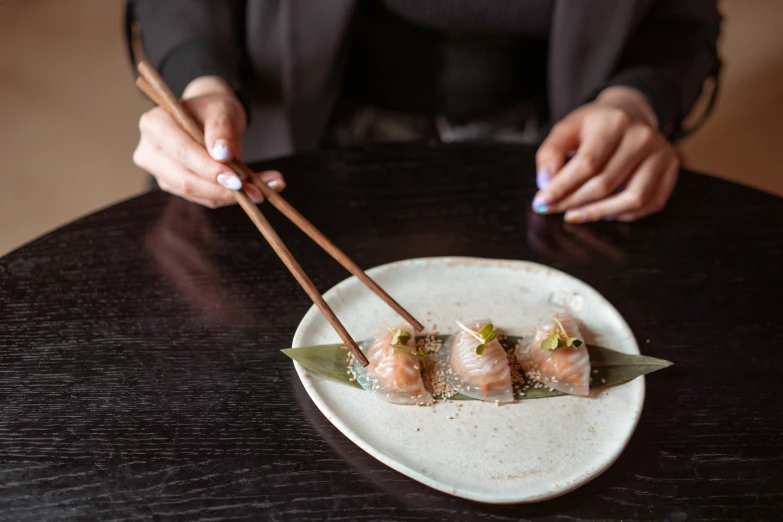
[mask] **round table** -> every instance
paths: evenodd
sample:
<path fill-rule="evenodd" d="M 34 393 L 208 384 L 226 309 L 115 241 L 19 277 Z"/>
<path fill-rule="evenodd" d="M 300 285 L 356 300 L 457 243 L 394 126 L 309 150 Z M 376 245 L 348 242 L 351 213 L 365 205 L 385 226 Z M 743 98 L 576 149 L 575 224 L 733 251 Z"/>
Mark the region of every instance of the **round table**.
<path fill-rule="evenodd" d="M 96 212 L 31 242 L 0 259 L 0 520 L 325 520 L 515 520 L 527 518 L 627 520 L 778 519 L 783 515 L 783 284 L 783 199 L 693 172 L 684 172 L 665 212 L 634 224 L 564 225 L 561 216 L 537 216 L 528 210 L 534 187 L 534 150 L 509 146 L 386 146 L 300 155 L 254 166 L 279 169 L 287 175 L 286 198 L 363 268 L 407 258 L 449 255 L 531 260 L 563 270 L 592 285 L 616 306 L 634 331 L 643 353 L 675 362 L 675 366 L 648 377 L 644 414 L 626 450 L 604 474 L 568 495 L 537 504 L 493 507 L 438 493 L 384 466 L 347 440 L 312 404 L 282 348 L 289 346 L 296 326 L 312 303 L 239 207 L 210 211 L 161 192 L 149 193 Z M 321 292 L 349 275 L 274 208 L 261 207 Z"/>

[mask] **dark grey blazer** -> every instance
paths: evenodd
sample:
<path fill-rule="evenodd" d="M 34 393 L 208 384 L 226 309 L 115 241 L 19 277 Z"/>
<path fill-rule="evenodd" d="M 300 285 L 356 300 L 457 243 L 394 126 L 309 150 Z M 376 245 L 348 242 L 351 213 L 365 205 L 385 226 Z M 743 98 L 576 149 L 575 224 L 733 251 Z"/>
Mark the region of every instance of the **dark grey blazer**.
<path fill-rule="evenodd" d="M 204 74 L 218 74 L 234 85 L 248 108 L 251 120 L 247 136 L 249 161 L 317 148 L 340 92 L 346 37 L 357 0 L 129 0 L 129 19 L 138 21 L 144 53 L 179 95 L 188 80 Z M 716 48 L 722 18 L 714 0 L 556 0 L 550 40 L 547 81 L 552 123 L 557 121 L 573 109 L 593 98 L 609 80 L 620 84 L 626 71 L 650 73 L 643 89 L 659 119 L 662 132 L 674 140 L 686 133 L 681 124 L 702 92 L 705 79 L 717 76 L 721 65 Z"/>

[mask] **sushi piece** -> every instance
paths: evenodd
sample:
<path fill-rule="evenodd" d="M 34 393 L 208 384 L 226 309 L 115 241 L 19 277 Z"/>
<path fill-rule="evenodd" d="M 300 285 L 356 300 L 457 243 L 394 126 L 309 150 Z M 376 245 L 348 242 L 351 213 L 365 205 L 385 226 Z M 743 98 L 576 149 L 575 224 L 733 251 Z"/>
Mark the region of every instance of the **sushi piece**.
<path fill-rule="evenodd" d="M 421 372 L 423 362 L 419 357 L 415 344 L 415 339 L 407 325 L 396 329 L 389 328 L 369 343 L 363 343 L 361 347 L 369 362 L 368 366 L 363 368 L 358 362 L 354 362 L 354 372 L 358 383 L 377 398 L 395 404 L 427 405 L 433 403 L 433 397 L 424 385 Z"/>
<path fill-rule="evenodd" d="M 588 351 L 576 320 L 570 313 L 555 314 L 555 316 L 538 327 L 533 340 L 529 345 L 517 347 L 516 357 L 528 377 L 538 381 L 551 388 L 569 394 L 585 396 L 589 394 L 589 383 L 591 368 Z"/>
<path fill-rule="evenodd" d="M 461 329 L 445 342 L 438 355 L 438 364 L 447 381 L 458 393 L 478 400 L 508 402 L 514 402 L 512 379 L 506 352 L 496 338 L 497 332 L 489 319 L 469 322 L 467 326 L 457 323 Z"/>

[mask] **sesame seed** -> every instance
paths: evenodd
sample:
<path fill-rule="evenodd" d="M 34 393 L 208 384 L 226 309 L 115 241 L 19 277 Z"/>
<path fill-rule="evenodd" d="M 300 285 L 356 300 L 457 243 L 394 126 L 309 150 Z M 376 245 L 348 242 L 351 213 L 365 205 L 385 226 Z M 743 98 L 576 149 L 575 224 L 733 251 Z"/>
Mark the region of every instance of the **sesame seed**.
<path fill-rule="evenodd" d="M 417 427 L 415 429 L 416 432 L 420 431 L 420 429 L 421 428 Z"/>
<path fill-rule="evenodd" d="M 595 374 L 599 373 L 599 370 L 595 369 L 593 371 L 594 375 Z"/>
<path fill-rule="evenodd" d="M 495 403 L 496 407 L 500 405 L 500 400 L 495 400 Z"/>
<path fill-rule="evenodd" d="M 604 383 L 606 383 L 606 379 L 605 378 L 601 378 L 601 382 Z"/>
<path fill-rule="evenodd" d="M 453 416 L 447 416 L 446 418 L 449 420 L 453 420 Z"/>
<path fill-rule="evenodd" d="M 459 403 L 461 404 L 458 404 L 458 407 L 461 408 L 463 407 L 463 404 Z"/>

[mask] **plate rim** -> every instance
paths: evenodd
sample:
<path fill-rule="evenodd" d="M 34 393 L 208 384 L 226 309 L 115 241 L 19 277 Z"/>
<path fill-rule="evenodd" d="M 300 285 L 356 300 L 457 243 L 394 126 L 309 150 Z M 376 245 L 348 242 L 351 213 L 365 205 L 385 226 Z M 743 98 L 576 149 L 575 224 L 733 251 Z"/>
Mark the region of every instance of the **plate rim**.
<path fill-rule="evenodd" d="M 316 380 L 326 378 L 308 370 L 293 360 L 295 369 L 304 388 L 319 410 L 338 431 L 365 452 L 396 472 L 436 490 L 458 498 L 489 504 L 505 505 L 512 504 L 529 504 L 556 498 L 571 492 L 596 479 L 612 466 L 624 452 L 637 428 L 643 411 L 646 397 L 646 383 L 645 376 L 640 376 L 635 379 L 639 381 L 638 410 L 629 426 L 628 432 L 624 434 L 622 442 L 611 457 L 599 463 L 592 472 L 583 477 L 574 480 L 566 486 L 558 489 L 547 489 L 538 494 L 519 496 L 499 496 L 459 490 L 432 479 L 414 469 L 391 458 L 364 441 L 338 416 L 329 407 L 314 386 Z M 375 266 L 364 271 L 371 279 L 374 273 L 417 262 L 437 261 L 442 262 L 454 261 L 476 263 L 488 265 L 508 264 L 513 265 L 526 265 L 555 272 L 561 276 L 575 281 L 587 287 L 603 300 L 606 306 L 612 310 L 630 335 L 633 351 L 640 356 L 641 352 L 637 339 L 627 322 L 614 305 L 592 286 L 578 278 L 562 270 L 546 265 L 526 260 L 476 257 L 468 256 L 430 256 L 404 259 Z M 296 348 L 299 341 L 304 334 L 303 325 L 312 321 L 312 317 L 322 312 L 313 304 L 301 319 L 292 339 L 292 347 Z M 322 295 L 328 304 L 330 297 L 339 293 L 339 288 L 357 277 L 352 275 L 334 285 Z"/>

